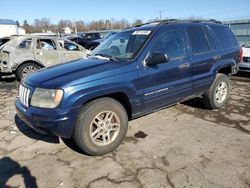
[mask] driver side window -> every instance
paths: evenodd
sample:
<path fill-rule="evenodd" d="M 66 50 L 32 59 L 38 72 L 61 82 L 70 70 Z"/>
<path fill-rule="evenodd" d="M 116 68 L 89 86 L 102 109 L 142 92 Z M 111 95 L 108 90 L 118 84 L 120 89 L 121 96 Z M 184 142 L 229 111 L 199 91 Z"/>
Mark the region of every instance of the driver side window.
<path fill-rule="evenodd" d="M 54 43 L 51 39 L 38 39 L 37 42 L 37 47 L 36 45 L 37 49 L 48 50 L 56 50 L 56 47 Z"/>
<path fill-rule="evenodd" d="M 73 43 L 66 41 L 59 41 L 60 46 L 66 50 L 69 51 L 79 51 L 80 50 L 78 46 Z"/>
<path fill-rule="evenodd" d="M 185 55 L 185 42 L 184 38 L 180 30 L 178 29 L 172 29 L 163 32 L 159 34 L 151 51 L 153 53 L 163 53 L 167 54 L 170 60 L 172 59 L 176 59 L 183 58 Z"/>

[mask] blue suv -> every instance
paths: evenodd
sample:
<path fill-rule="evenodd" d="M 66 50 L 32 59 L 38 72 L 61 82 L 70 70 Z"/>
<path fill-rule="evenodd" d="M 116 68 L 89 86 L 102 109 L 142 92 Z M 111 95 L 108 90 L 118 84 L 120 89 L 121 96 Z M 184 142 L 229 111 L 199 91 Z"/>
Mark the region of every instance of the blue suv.
<path fill-rule="evenodd" d="M 27 76 L 20 82 L 19 94 L 15 103 L 18 116 L 28 125 L 41 133 L 52 134 L 64 138 L 72 138 L 79 148 L 84 152 L 90 155 L 101 155 L 114 150 L 122 141 L 126 134 L 128 126 L 128 120 L 138 117 L 164 107 L 198 96 L 202 96 L 208 108 L 220 108 L 228 101 L 230 90 L 230 75 L 237 72 L 242 56 L 242 51 L 230 29 L 216 20 L 200 21 L 164 20 L 141 25 L 136 27 L 126 29 L 114 35 L 99 45 L 93 52 L 89 59 L 74 61 L 40 70 Z"/>

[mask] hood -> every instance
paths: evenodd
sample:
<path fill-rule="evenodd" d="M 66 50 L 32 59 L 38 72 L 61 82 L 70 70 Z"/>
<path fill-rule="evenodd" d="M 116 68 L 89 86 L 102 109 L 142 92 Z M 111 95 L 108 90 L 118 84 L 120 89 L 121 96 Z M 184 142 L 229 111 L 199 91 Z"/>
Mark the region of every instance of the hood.
<path fill-rule="evenodd" d="M 27 76 L 24 80 L 24 82 L 35 87 L 48 88 L 62 88 L 76 85 L 104 78 L 109 77 L 131 71 L 137 67 L 129 62 L 111 61 L 107 60 L 93 59 L 88 59 L 84 60 L 82 59 L 80 60 L 74 61 L 62 64 L 57 65 L 40 70 Z M 131 65 L 132 66 L 128 66 L 128 62 Z"/>

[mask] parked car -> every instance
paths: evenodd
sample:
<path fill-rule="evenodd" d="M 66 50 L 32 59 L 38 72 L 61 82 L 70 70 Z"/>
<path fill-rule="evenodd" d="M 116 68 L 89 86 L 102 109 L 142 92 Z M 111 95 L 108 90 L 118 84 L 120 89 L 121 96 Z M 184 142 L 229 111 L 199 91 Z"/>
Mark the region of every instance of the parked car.
<path fill-rule="evenodd" d="M 88 49 L 88 45 L 89 41 L 85 38 L 80 36 L 71 36 L 67 37 L 67 39 L 76 43 L 87 49 Z"/>
<path fill-rule="evenodd" d="M 90 41 L 97 40 L 97 39 L 101 39 L 101 34 L 98 32 L 88 32 L 86 33 L 85 34 L 85 38 Z"/>
<path fill-rule="evenodd" d="M 21 80 L 24 75 L 35 71 L 43 67 L 47 67 L 53 65 L 83 58 L 90 52 L 79 45 L 68 40 L 64 39 L 49 37 L 27 36 L 14 36 L 10 37 L 6 43 L 0 47 L 0 74 L 5 75 L 15 74 L 18 80 Z"/>
<path fill-rule="evenodd" d="M 101 37 L 100 33 L 96 32 L 91 32 L 87 33 L 81 32 L 76 36 L 73 36 L 66 38 L 82 46 L 87 49 L 92 50 L 92 46 L 91 42 L 95 40 L 101 39 Z"/>
<path fill-rule="evenodd" d="M 117 33 L 118 32 L 110 32 L 106 34 L 103 38 L 94 40 L 89 42 L 88 47 L 89 50 L 94 50 L 99 44 L 107 39 Z"/>
<path fill-rule="evenodd" d="M 243 60 L 240 64 L 239 66 L 239 70 L 243 72 L 250 72 L 250 44 L 247 44 L 242 47 L 243 51 Z"/>
<path fill-rule="evenodd" d="M 76 61 L 56 66 L 29 75 L 20 83 L 19 94 L 15 102 L 17 115 L 32 128 L 42 133 L 52 134 L 65 138 L 72 138 L 81 150 L 90 155 L 101 155 L 114 150 L 122 141 L 126 134 L 128 126 L 128 120 L 147 114 L 156 110 L 197 96 L 202 97 L 208 108 L 215 109 L 220 108 L 228 101 L 230 92 L 230 75 L 236 73 L 242 56 L 241 48 L 238 44 L 236 38 L 228 27 L 216 21 L 191 21 L 165 20 L 124 30 L 111 37 L 99 45 L 92 53 L 90 59 Z M 115 44 L 118 51 L 113 50 Z"/>

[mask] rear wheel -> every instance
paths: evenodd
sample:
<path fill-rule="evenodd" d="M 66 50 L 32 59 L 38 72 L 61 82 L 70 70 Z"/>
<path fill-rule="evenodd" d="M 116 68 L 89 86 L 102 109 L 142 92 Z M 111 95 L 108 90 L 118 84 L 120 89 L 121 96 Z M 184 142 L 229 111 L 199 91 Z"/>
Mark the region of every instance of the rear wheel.
<path fill-rule="evenodd" d="M 228 76 L 223 74 L 218 74 L 215 79 L 214 82 L 208 91 L 205 93 L 204 98 L 205 105 L 209 108 L 213 109 L 217 109 L 220 108 L 228 101 L 230 93 L 230 80 Z"/>
<path fill-rule="evenodd" d="M 31 63 L 25 63 L 20 66 L 17 70 L 16 73 L 17 78 L 19 81 L 26 75 L 30 73 L 32 73 L 38 70 L 40 67 L 34 63 L 30 62 Z"/>
<path fill-rule="evenodd" d="M 113 99 L 109 98 L 101 98 L 90 102 L 83 107 L 79 115 L 75 129 L 73 134 L 73 138 L 78 147 L 84 152 L 90 155 L 102 155 L 109 152 L 113 151 L 117 147 L 118 147 L 123 140 L 126 134 L 128 125 L 128 119 L 127 114 L 123 106 L 117 101 Z"/>

